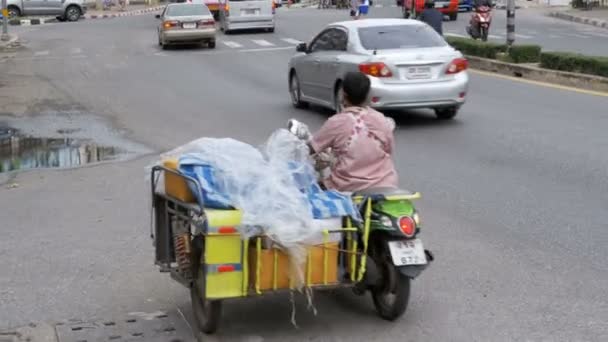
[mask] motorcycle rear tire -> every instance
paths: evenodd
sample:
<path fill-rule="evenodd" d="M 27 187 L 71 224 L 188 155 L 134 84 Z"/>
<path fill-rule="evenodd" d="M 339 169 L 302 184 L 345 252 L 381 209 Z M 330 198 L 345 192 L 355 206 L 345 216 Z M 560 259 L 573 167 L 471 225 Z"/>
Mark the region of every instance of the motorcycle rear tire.
<path fill-rule="evenodd" d="M 480 37 L 482 41 L 486 42 L 488 39 L 488 29 L 484 28 L 485 27 L 480 27 L 479 29 L 480 33 Z"/>
<path fill-rule="evenodd" d="M 381 318 L 390 321 L 394 321 L 404 314 L 408 306 L 410 294 L 410 283 L 411 279 L 403 274 L 395 267 L 385 251 L 382 255 L 373 256 L 375 263 L 379 266 L 384 280 L 382 286 L 373 286 L 370 290 L 376 310 Z M 394 298 L 392 301 L 388 300 L 388 295 L 392 295 Z"/>

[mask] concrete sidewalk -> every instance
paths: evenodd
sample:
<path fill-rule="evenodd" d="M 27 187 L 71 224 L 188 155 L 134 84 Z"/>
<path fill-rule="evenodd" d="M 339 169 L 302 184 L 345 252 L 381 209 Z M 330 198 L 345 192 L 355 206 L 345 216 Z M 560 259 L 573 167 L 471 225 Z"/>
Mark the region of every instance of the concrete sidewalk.
<path fill-rule="evenodd" d="M 88 11 L 84 17 L 88 19 L 109 18 L 128 16 L 139 15 L 160 10 L 166 6 L 166 1 L 149 1 L 135 0 L 130 1 L 123 11 L 118 4 L 118 0 L 113 0 L 114 4 L 109 10 L 97 9 L 96 2 L 87 2 Z"/>
<path fill-rule="evenodd" d="M 568 21 L 580 23 L 598 27 L 608 29 L 608 8 L 599 8 L 601 9 L 585 10 L 571 9 L 552 11 L 549 14 L 550 16 Z"/>

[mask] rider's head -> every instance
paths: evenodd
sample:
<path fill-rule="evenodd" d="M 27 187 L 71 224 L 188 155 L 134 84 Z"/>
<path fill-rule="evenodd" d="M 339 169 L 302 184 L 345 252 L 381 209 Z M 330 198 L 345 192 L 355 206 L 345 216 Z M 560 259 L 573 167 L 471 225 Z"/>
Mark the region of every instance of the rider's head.
<path fill-rule="evenodd" d="M 360 106 L 364 104 L 367 99 L 370 89 L 370 81 L 368 77 L 364 74 L 360 72 L 348 72 L 344 78 L 342 86 L 344 96 L 344 100 L 346 105 L 356 106 Z"/>
<path fill-rule="evenodd" d="M 426 0 L 424 4 L 425 8 L 434 8 L 434 0 Z"/>

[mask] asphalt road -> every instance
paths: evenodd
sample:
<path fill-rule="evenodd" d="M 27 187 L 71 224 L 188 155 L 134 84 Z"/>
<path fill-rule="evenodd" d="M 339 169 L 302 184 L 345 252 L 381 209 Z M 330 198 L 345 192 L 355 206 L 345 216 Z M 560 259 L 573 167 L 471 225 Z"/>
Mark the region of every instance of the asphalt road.
<path fill-rule="evenodd" d="M 369 297 L 356 297 L 347 291 L 315 295 L 317 317 L 307 311 L 303 301 L 298 301 L 297 330 L 290 323 L 291 307 L 287 296 L 227 302 L 220 334 L 204 341 L 599 341 L 608 340 L 608 301 L 606 297 L 608 245 L 608 134 L 607 98 L 472 73 L 472 82 L 467 104 L 454 122 L 437 122 L 429 111 L 408 112 L 398 117 L 396 160 L 403 186 L 424 193 L 419 205 L 424 221 L 423 239 L 438 259 L 414 284 L 410 305 L 404 319 L 390 324 L 376 317 Z M 114 128 L 159 153 L 201 136 L 227 136 L 258 144 L 293 116 L 317 129 L 328 114 L 319 110 L 292 110 L 287 96 L 286 64 L 296 40 L 305 40 L 324 24 L 346 14 L 305 9 L 280 12 L 277 32 L 221 36 L 216 50 L 184 49 L 161 51 L 156 45 L 154 17 L 146 16 L 21 30 L 29 48 L 1 62 L 2 114 L 38 116 L 51 112 L 96 115 L 107 120 Z M 191 318 L 189 294 L 152 266 L 153 252 L 148 234 L 149 217 L 144 167 L 156 159 L 153 154 L 134 160 L 72 170 L 24 172 L 10 181 L 18 187 L 0 187 L 0 261 L 0 328 L 40 321 L 108 318 L 132 312 L 164 310 Z"/>

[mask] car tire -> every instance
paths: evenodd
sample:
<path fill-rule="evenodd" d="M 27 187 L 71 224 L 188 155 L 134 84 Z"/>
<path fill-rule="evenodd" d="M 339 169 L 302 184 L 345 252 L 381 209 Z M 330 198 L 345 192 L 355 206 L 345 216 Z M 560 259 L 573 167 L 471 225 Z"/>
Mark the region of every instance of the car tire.
<path fill-rule="evenodd" d="M 458 107 L 447 107 L 443 108 L 436 108 L 435 111 L 436 117 L 441 120 L 450 120 L 454 118 L 458 113 L 459 109 Z"/>
<path fill-rule="evenodd" d="M 299 79 L 295 71 L 294 71 L 290 77 L 289 84 L 289 88 L 291 100 L 293 106 L 298 109 L 306 108 L 308 104 L 301 100 L 301 91 Z"/>
<path fill-rule="evenodd" d="M 342 103 L 342 97 L 343 95 L 342 90 L 342 86 L 341 81 L 337 81 L 335 86 L 334 93 L 334 101 L 333 108 L 336 112 L 337 113 L 341 112 L 343 108 Z"/>
<path fill-rule="evenodd" d="M 274 27 L 269 29 L 268 30 L 269 33 L 274 33 L 275 32 L 275 28 Z"/>
<path fill-rule="evenodd" d="M 8 14 L 8 19 L 20 17 L 21 16 L 21 12 L 19 8 L 15 6 L 8 6 L 7 8 Z"/>
<path fill-rule="evenodd" d="M 458 17 L 458 12 L 453 12 L 455 13 L 450 13 L 449 16 L 449 20 L 452 21 L 456 21 Z"/>
<path fill-rule="evenodd" d="M 210 49 L 214 49 L 216 46 L 216 41 L 214 40 L 212 40 L 207 43 L 207 44 Z"/>
<path fill-rule="evenodd" d="M 66 9 L 64 17 L 69 21 L 74 22 L 78 21 L 80 18 L 82 14 L 82 12 L 80 8 L 76 6 L 72 5 Z"/>

